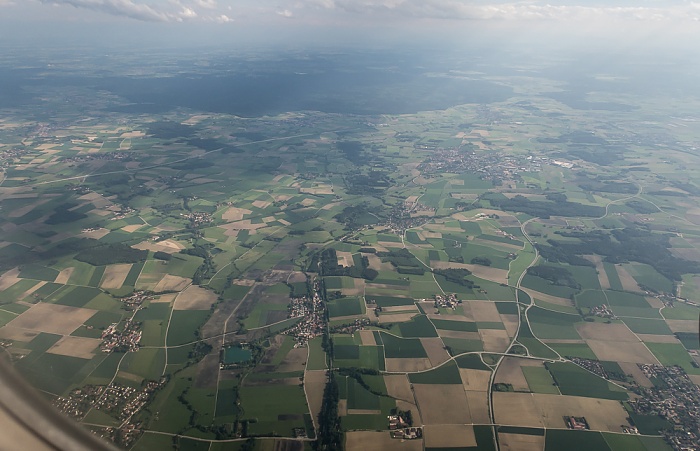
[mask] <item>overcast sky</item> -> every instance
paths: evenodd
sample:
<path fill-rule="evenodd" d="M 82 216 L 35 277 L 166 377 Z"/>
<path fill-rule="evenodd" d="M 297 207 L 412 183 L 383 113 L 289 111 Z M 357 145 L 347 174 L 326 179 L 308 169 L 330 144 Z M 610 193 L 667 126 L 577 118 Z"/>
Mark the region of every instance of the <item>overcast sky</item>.
<path fill-rule="evenodd" d="M 433 35 L 457 37 L 478 36 L 481 32 L 508 35 L 515 40 L 535 37 L 579 41 L 586 39 L 647 41 L 654 44 L 698 46 L 694 37 L 700 37 L 700 2 L 680 0 L 564 0 L 507 2 L 495 0 L 108 0 L 0 0 L 0 39 L 13 42 L 32 41 L 50 43 L 60 42 L 62 37 L 90 40 L 98 38 L 107 41 L 125 36 L 137 36 L 145 42 L 171 39 L 178 43 L 191 39 L 199 44 L 215 43 L 229 36 L 252 41 L 287 40 L 296 36 L 304 39 L 350 40 L 361 37 L 368 41 L 386 38 L 396 40 Z"/>

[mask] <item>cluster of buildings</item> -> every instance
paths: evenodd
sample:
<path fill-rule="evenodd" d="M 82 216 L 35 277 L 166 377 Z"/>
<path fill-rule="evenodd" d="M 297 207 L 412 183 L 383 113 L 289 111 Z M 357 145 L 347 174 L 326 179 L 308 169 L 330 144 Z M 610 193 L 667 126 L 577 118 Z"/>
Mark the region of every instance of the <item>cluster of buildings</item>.
<path fill-rule="evenodd" d="M 432 217 L 423 215 L 412 215 L 413 212 L 434 212 L 436 208 L 417 203 L 409 203 L 405 202 L 395 206 L 389 213 L 386 220 L 381 224 L 388 227 L 394 233 L 402 234 L 408 229 L 421 226 L 430 221 Z"/>
<path fill-rule="evenodd" d="M 564 421 L 568 429 L 577 430 L 589 430 L 590 428 L 585 417 L 564 416 Z"/>
<path fill-rule="evenodd" d="M 122 303 L 124 303 L 127 310 L 136 310 L 142 305 L 144 301 L 149 300 L 155 297 L 144 291 L 135 291 L 130 295 L 121 299 Z"/>
<path fill-rule="evenodd" d="M 356 318 L 352 323 L 338 325 L 330 328 L 329 332 L 332 333 L 344 334 L 348 334 L 352 335 L 355 331 L 361 330 L 370 325 L 370 320 L 365 317 L 360 318 Z"/>
<path fill-rule="evenodd" d="M 407 440 L 418 439 L 422 438 L 423 434 L 423 430 L 422 427 L 409 427 L 407 428 L 397 429 L 390 431 L 391 437 L 395 439 L 403 439 Z"/>
<path fill-rule="evenodd" d="M 505 180 L 524 172 L 539 172 L 545 164 L 551 162 L 549 158 L 537 156 L 506 155 L 500 152 L 475 152 L 464 147 L 447 149 L 440 148 L 423 150 L 432 150 L 432 152 L 418 168 L 423 174 L 438 173 L 458 173 L 471 172 L 479 174 L 483 180 Z"/>
<path fill-rule="evenodd" d="M 293 298 L 288 306 L 288 318 L 294 318 L 306 316 L 310 313 L 310 303 L 306 297 L 301 297 L 299 298 Z"/>
<path fill-rule="evenodd" d="M 603 304 L 598 306 L 592 307 L 590 310 L 590 314 L 596 316 L 604 318 L 613 319 L 618 319 L 614 313 L 611 309 L 607 304 Z"/>
<path fill-rule="evenodd" d="M 196 227 L 210 223 L 212 220 L 211 214 L 204 212 L 199 211 L 195 212 L 191 212 L 186 214 L 181 212 L 181 215 L 190 221 L 192 227 Z"/>
<path fill-rule="evenodd" d="M 68 397 L 57 397 L 53 403 L 56 408 L 75 419 L 80 420 L 92 409 L 102 410 L 120 420 L 128 419 L 143 408 L 155 392 L 162 386 L 163 382 L 149 381 L 141 389 L 114 384 L 108 386 L 98 385 L 87 385 L 81 388 L 77 388 L 71 391 Z"/>
<path fill-rule="evenodd" d="M 452 293 L 453 294 L 444 295 L 436 294 L 434 298 L 435 308 L 450 308 L 455 310 L 458 304 L 461 304 L 461 301 L 457 299 L 456 295 Z"/>
<path fill-rule="evenodd" d="M 700 451 L 700 387 L 691 381 L 687 374 L 681 367 L 644 364 L 638 364 L 640 368 L 647 378 L 654 381 L 654 387 L 650 388 L 638 387 L 640 397 L 629 402 L 636 414 L 658 416 L 666 420 L 671 426 L 660 432 L 676 451 Z"/>
<path fill-rule="evenodd" d="M 570 360 L 577 365 L 607 380 L 615 379 L 616 380 L 623 380 L 620 378 L 625 376 L 624 375 L 616 374 L 612 374 L 606 370 L 599 360 L 595 360 L 576 357 L 574 356 L 569 356 Z"/>
<path fill-rule="evenodd" d="M 317 287 L 314 287 L 314 293 L 310 300 L 306 297 L 293 300 L 293 304 L 297 305 L 302 301 L 305 305 L 305 314 L 299 316 L 303 319 L 284 333 L 291 336 L 295 341 L 294 347 L 305 347 L 310 340 L 323 334 L 326 326 L 325 309 L 323 302 L 317 291 Z M 296 307 L 296 311 L 301 311 L 301 307 Z"/>
<path fill-rule="evenodd" d="M 140 341 L 143 333 L 140 329 L 141 323 L 129 319 L 125 322 L 123 330 L 118 329 L 118 323 L 114 323 L 104 330 L 101 336 L 102 342 L 100 348 L 104 353 L 117 352 L 133 352 L 138 351 Z"/>

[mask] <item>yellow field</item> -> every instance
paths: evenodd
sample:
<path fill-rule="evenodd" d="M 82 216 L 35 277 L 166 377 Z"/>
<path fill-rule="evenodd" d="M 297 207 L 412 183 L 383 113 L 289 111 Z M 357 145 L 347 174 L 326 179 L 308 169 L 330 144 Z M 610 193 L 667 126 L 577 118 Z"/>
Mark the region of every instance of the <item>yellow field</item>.
<path fill-rule="evenodd" d="M 388 374 L 384 376 L 384 380 L 387 390 L 388 395 L 396 399 L 403 400 L 412 403 L 416 402 L 415 401 L 412 390 L 411 390 L 409 381 L 406 375 Z"/>
<path fill-rule="evenodd" d="M 345 447 L 346 451 L 411 451 L 423 451 L 423 440 L 419 439 L 415 440 L 404 440 L 392 439 L 388 431 L 379 432 L 369 431 L 346 432 Z"/>
<path fill-rule="evenodd" d="M 585 417 L 592 430 L 617 432 L 621 431 L 620 425 L 627 424 L 627 413 L 618 401 L 564 395 L 493 392 L 494 409 L 496 422 L 500 424 L 531 427 L 565 428 L 563 416 L 575 415 Z"/>
<path fill-rule="evenodd" d="M 604 360 L 620 362 L 648 363 L 653 364 L 659 364 L 658 360 L 653 355 L 642 342 L 617 342 L 605 340 L 585 340 L 588 345 L 598 358 L 600 360 Z"/>
<path fill-rule="evenodd" d="M 40 303 L 33 306 L 18 317 L 9 322 L 7 326 L 23 329 L 63 335 L 69 335 L 97 312 L 95 310 L 55 304 Z"/>
<path fill-rule="evenodd" d="M 217 295 L 213 292 L 194 285 L 190 285 L 176 297 L 173 309 L 176 310 L 209 310 L 211 306 L 217 299 Z"/>
<path fill-rule="evenodd" d="M 101 288 L 108 289 L 116 289 L 121 288 L 133 264 L 114 264 L 106 266 L 100 286 Z"/>
<path fill-rule="evenodd" d="M 472 423 L 469 407 L 464 389 L 462 385 L 448 384 L 413 384 L 416 400 L 422 416 L 424 424 L 465 424 Z"/>
<path fill-rule="evenodd" d="M 421 343 L 426 351 L 429 361 L 432 366 L 437 366 L 445 362 L 450 359 L 450 356 L 445 349 L 444 344 L 439 337 L 434 337 L 432 338 L 420 338 Z"/>
<path fill-rule="evenodd" d="M 499 433 L 500 450 L 505 451 L 541 451 L 544 449 L 545 441 L 544 435 L 540 436 L 532 435 L 527 435 L 504 433 Z"/>
<path fill-rule="evenodd" d="M 488 390 L 490 378 L 492 373 L 489 371 L 483 370 L 465 369 L 461 368 L 459 369 L 464 389 L 472 391 L 484 391 Z"/>
<path fill-rule="evenodd" d="M 473 427 L 469 425 L 432 425 L 424 427 L 424 438 L 426 447 L 447 448 L 476 447 L 477 445 Z"/>
<path fill-rule="evenodd" d="M 386 358 L 386 371 L 391 372 L 414 372 L 421 371 L 432 368 L 429 358 Z"/>
<path fill-rule="evenodd" d="M 49 349 L 46 352 L 60 355 L 69 356 L 87 359 L 94 357 L 96 350 L 102 341 L 103 340 L 98 339 L 69 336 L 63 336 Z"/>

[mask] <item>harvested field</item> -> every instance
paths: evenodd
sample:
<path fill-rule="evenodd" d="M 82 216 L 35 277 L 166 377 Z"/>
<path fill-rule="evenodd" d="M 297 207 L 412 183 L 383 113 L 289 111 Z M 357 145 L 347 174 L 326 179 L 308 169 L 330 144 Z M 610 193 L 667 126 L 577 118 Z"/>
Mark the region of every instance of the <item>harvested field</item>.
<path fill-rule="evenodd" d="M 494 382 L 497 383 L 511 384 L 515 392 L 519 391 L 528 392 L 530 389 L 528 384 L 521 369 L 522 366 L 540 366 L 542 365 L 540 361 L 510 357 L 506 357 L 502 362 L 495 377 Z"/>
<path fill-rule="evenodd" d="M 141 250 L 147 250 L 155 252 L 165 252 L 171 254 L 176 253 L 185 248 L 183 245 L 173 240 L 168 239 L 168 240 L 159 241 L 159 242 L 148 241 L 144 241 L 131 247 Z"/>
<path fill-rule="evenodd" d="M 175 291 L 181 291 L 185 289 L 191 282 L 191 280 L 186 278 L 181 277 L 167 274 L 158 282 L 153 290 L 154 292 Z"/>
<path fill-rule="evenodd" d="M 417 312 L 410 313 L 404 313 L 386 314 L 387 315 L 381 314 L 378 319 L 380 323 L 394 323 L 410 321 L 413 317 L 417 315 Z"/>
<path fill-rule="evenodd" d="M 146 224 L 134 224 L 132 225 L 128 225 L 124 227 L 123 227 L 120 229 L 128 233 L 132 233 L 136 231 L 145 225 Z"/>
<path fill-rule="evenodd" d="M 537 291 L 527 288 L 521 287 L 521 289 L 527 293 L 531 298 L 551 303 L 558 305 L 567 306 L 572 306 L 572 300 L 555 296 L 554 296 Z"/>
<path fill-rule="evenodd" d="M 322 405 L 323 395 L 327 379 L 325 370 L 318 371 L 306 371 L 304 375 L 304 388 L 308 401 L 309 407 L 315 426 L 318 427 L 318 417 L 320 413 Z"/>
<path fill-rule="evenodd" d="M 222 215 L 222 219 L 229 222 L 234 221 L 242 220 L 245 215 L 253 213 L 251 212 L 253 211 L 246 209 L 234 207 L 229 207 Z"/>
<path fill-rule="evenodd" d="M 689 375 L 689 377 L 693 383 L 699 386 L 700 386 L 700 375 Z"/>
<path fill-rule="evenodd" d="M 0 291 L 4 290 L 10 287 L 16 283 L 21 279 L 18 278 L 19 272 L 19 268 L 13 268 L 3 274 L 0 278 Z"/>
<path fill-rule="evenodd" d="M 362 344 L 363 345 L 373 346 L 376 345 L 376 341 L 372 330 L 360 330 L 358 332 L 360 336 Z"/>
<path fill-rule="evenodd" d="M 424 428 L 424 438 L 426 447 L 443 448 L 457 448 L 476 447 L 477 443 L 472 425 L 431 425 Z"/>
<path fill-rule="evenodd" d="M 667 343 L 682 344 L 674 335 L 664 335 L 642 334 L 637 334 L 640 340 L 644 342 L 655 343 Z"/>
<path fill-rule="evenodd" d="M 483 342 L 484 351 L 497 352 L 504 352 L 510 344 L 510 339 L 507 332 L 508 331 L 495 329 L 481 329 L 479 333 Z"/>
<path fill-rule="evenodd" d="M 465 392 L 471 416 L 472 423 L 479 424 L 490 424 L 490 419 L 488 405 L 488 393 L 485 391 L 474 391 L 470 390 Z"/>
<path fill-rule="evenodd" d="M 623 324 L 615 324 L 593 323 L 586 322 L 581 324 L 576 324 L 576 330 L 583 339 L 590 339 L 594 340 L 599 339 L 602 337 L 612 342 L 639 342 L 638 338 Z"/>
<path fill-rule="evenodd" d="M 487 391 L 489 386 L 490 378 L 492 373 L 490 371 L 459 368 L 459 370 L 464 389 L 468 391 Z"/>
<path fill-rule="evenodd" d="M 79 236 L 98 240 L 110 233 L 110 230 L 105 228 L 98 228 L 100 229 L 80 233 Z"/>
<path fill-rule="evenodd" d="M 101 288 L 108 289 L 116 289 L 121 288 L 133 264 L 114 264 L 106 266 L 100 286 Z"/>
<path fill-rule="evenodd" d="M 88 359 L 94 358 L 95 351 L 103 340 L 99 339 L 69 336 L 64 336 L 46 351 L 49 353 Z"/>
<path fill-rule="evenodd" d="M 500 447 L 502 451 L 542 451 L 544 448 L 545 440 L 545 436 L 504 433 L 499 433 L 499 437 Z"/>
<path fill-rule="evenodd" d="M 501 319 L 506 329 L 507 334 L 511 337 L 515 336 L 517 332 L 519 319 L 517 315 L 512 315 L 508 314 L 506 315 L 501 315 Z"/>
<path fill-rule="evenodd" d="M 491 302 L 470 301 L 469 303 L 471 310 L 472 315 L 475 321 L 480 322 L 501 322 L 501 318 L 495 303 Z"/>
<path fill-rule="evenodd" d="M 622 265 L 616 265 L 615 268 L 617 272 L 623 288 L 626 291 L 634 292 L 639 293 L 643 293 L 637 282 L 626 270 Z"/>
<path fill-rule="evenodd" d="M 646 376 L 636 363 L 626 362 L 619 362 L 618 364 L 625 374 L 633 375 L 632 376 L 636 383 L 643 387 L 648 388 L 653 387 L 653 384 Z"/>
<path fill-rule="evenodd" d="M 384 377 L 384 381 L 387 388 L 387 392 L 391 397 L 413 403 L 415 402 L 414 396 L 407 376 L 406 375 L 392 374 L 386 374 Z"/>
<path fill-rule="evenodd" d="M 598 274 L 598 278 L 602 289 L 606 290 L 611 288 L 609 280 L 603 264 L 601 256 L 597 255 L 587 255 L 583 257 L 595 264 L 595 268 Z"/>
<path fill-rule="evenodd" d="M 345 437 L 345 450 L 348 451 L 409 451 L 423 451 L 423 440 L 402 440 L 392 439 L 388 431 L 379 432 L 371 431 L 355 431 L 346 433 Z"/>
<path fill-rule="evenodd" d="M 462 385 L 450 384 L 413 384 L 414 392 L 421 415 L 425 424 L 467 424 L 472 422 L 465 392 Z"/>
<path fill-rule="evenodd" d="M 74 267 L 71 267 L 61 270 L 55 280 L 55 283 L 60 284 L 67 284 L 75 268 Z M 39 287 L 35 287 L 36 290 Z"/>
<path fill-rule="evenodd" d="M 493 392 L 493 398 L 496 423 L 508 425 L 534 427 L 565 428 L 563 416 L 573 415 L 585 417 L 592 430 L 620 432 L 620 425 L 627 424 L 627 413 L 618 401 L 574 396 L 567 396 L 547 394 L 510 393 L 502 392 Z"/>
<path fill-rule="evenodd" d="M 176 297 L 174 305 L 174 310 L 209 310 L 211 306 L 217 299 L 217 295 L 213 292 L 194 285 L 190 285 Z"/>
<path fill-rule="evenodd" d="M 346 416 L 348 411 L 347 406 L 348 401 L 345 399 L 340 399 L 338 402 L 338 415 L 342 417 L 342 416 Z"/>
<path fill-rule="evenodd" d="M 171 303 L 177 297 L 178 293 L 167 293 L 169 294 L 165 294 L 158 296 L 150 301 L 152 303 Z"/>
<path fill-rule="evenodd" d="M 674 332 L 697 332 L 698 330 L 697 328 L 698 324 L 695 320 L 665 320 L 671 330 Z"/>
<path fill-rule="evenodd" d="M 28 297 L 33 293 L 42 287 L 49 282 L 43 281 L 42 281 L 27 290 L 22 294 L 18 296 L 18 299 L 24 299 Z M 71 269 L 73 268 L 68 268 Z"/>
<path fill-rule="evenodd" d="M 95 310 L 55 304 L 38 303 L 22 314 L 8 323 L 8 326 L 24 329 L 28 329 L 37 331 L 64 335 L 68 335 L 80 326 L 95 314 Z"/>
<path fill-rule="evenodd" d="M 362 254 L 367 257 L 369 262 L 369 267 L 378 271 L 393 271 L 393 266 L 388 262 L 382 262 L 380 258 L 374 254 Z"/>
<path fill-rule="evenodd" d="M 382 307 L 382 312 L 390 313 L 395 312 L 419 312 L 419 311 L 418 307 L 414 304 L 410 304 L 412 305 L 398 306 L 394 306 Z"/>
<path fill-rule="evenodd" d="M 265 201 L 257 200 L 252 202 L 252 205 L 260 209 L 264 209 L 270 206 L 271 204 L 271 202 L 269 201 Z"/>
<path fill-rule="evenodd" d="M 432 367 L 429 358 L 386 358 L 386 371 L 391 372 L 396 372 L 401 373 L 423 371 Z"/>
<path fill-rule="evenodd" d="M 36 331 L 9 326 L 0 327 L 0 338 L 16 341 L 28 342 L 35 338 L 40 332 Z"/>
<path fill-rule="evenodd" d="M 445 349 L 444 343 L 442 341 L 438 336 L 433 338 L 421 338 L 420 341 L 428 356 L 431 366 L 437 366 L 450 359 L 449 355 Z"/>
<path fill-rule="evenodd" d="M 245 220 L 242 220 L 228 223 L 219 227 L 224 229 L 228 231 L 243 230 L 250 230 L 248 231 L 256 230 L 262 228 L 267 227 L 267 224 L 263 223 L 254 223 L 249 219 Z"/>
<path fill-rule="evenodd" d="M 481 337 L 478 332 L 453 331 L 445 330 L 438 330 L 439 336 L 445 338 L 452 338 L 472 340 L 481 340 Z"/>
<path fill-rule="evenodd" d="M 653 364 L 659 364 L 658 360 L 646 347 L 642 342 L 618 342 L 611 340 L 587 340 L 586 343 L 600 360 L 620 362 L 646 363 Z"/>

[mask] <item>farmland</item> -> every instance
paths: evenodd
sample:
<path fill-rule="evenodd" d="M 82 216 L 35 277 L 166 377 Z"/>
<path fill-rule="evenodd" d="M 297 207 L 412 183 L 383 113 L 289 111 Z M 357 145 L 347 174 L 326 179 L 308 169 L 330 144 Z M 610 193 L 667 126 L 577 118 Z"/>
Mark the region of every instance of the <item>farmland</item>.
<path fill-rule="evenodd" d="M 527 90 L 483 102 L 467 101 L 402 113 L 364 111 L 373 102 L 355 105 L 356 111 L 327 113 L 311 108 L 250 116 L 185 108 L 136 115 L 104 109 L 139 106 L 94 85 L 79 88 L 80 115 L 51 90 L 41 101 L 66 117 L 46 123 L 38 120 L 42 108 L 0 123 L 3 178 L 0 184 L 0 341 L 19 372 L 64 412 L 109 436 L 125 448 L 236 449 L 307 449 L 322 441 L 330 449 L 611 449 L 662 449 L 667 419 L 625 410 L 641 389 L 660 384 L 649 368 L 677 366 L 698 382 L 697 327 L 700 299 L 699 178 L 684 168 L 696 163 L 697 121 L 679 119 L 696 113 L 698 105 L 670 107 L 657 97 L 613 96 L 615 102 L 630 102 L 623 119 L 615 109 L 580 109 L 553 95 L 552 80 L 532 74 Z M 450 81 L 465 70 L 493 89 L 510 91 L 521 77 L 498 71 L 498 84 L 466 67 L 442 60 L 433 72 Z M 422 430 L 414 440 L 391 439 L 388 416 L 395 415 Z M 178 63 L 163 59 L 163 80 L 176 79 Z M 588 430 L 568 430 L 564 417 L 584 418 Z M 623 434 L 633 429 L 636 417 L 645 435 Z M 126 58 L 125 75 L 140 69 Z M 341 66 L 344 57 L 325 55 Z M 300 69 L 299 74 L 318 73 L 315 68 Z M 397 98 L 411 89 L 397 86 Z"/>

